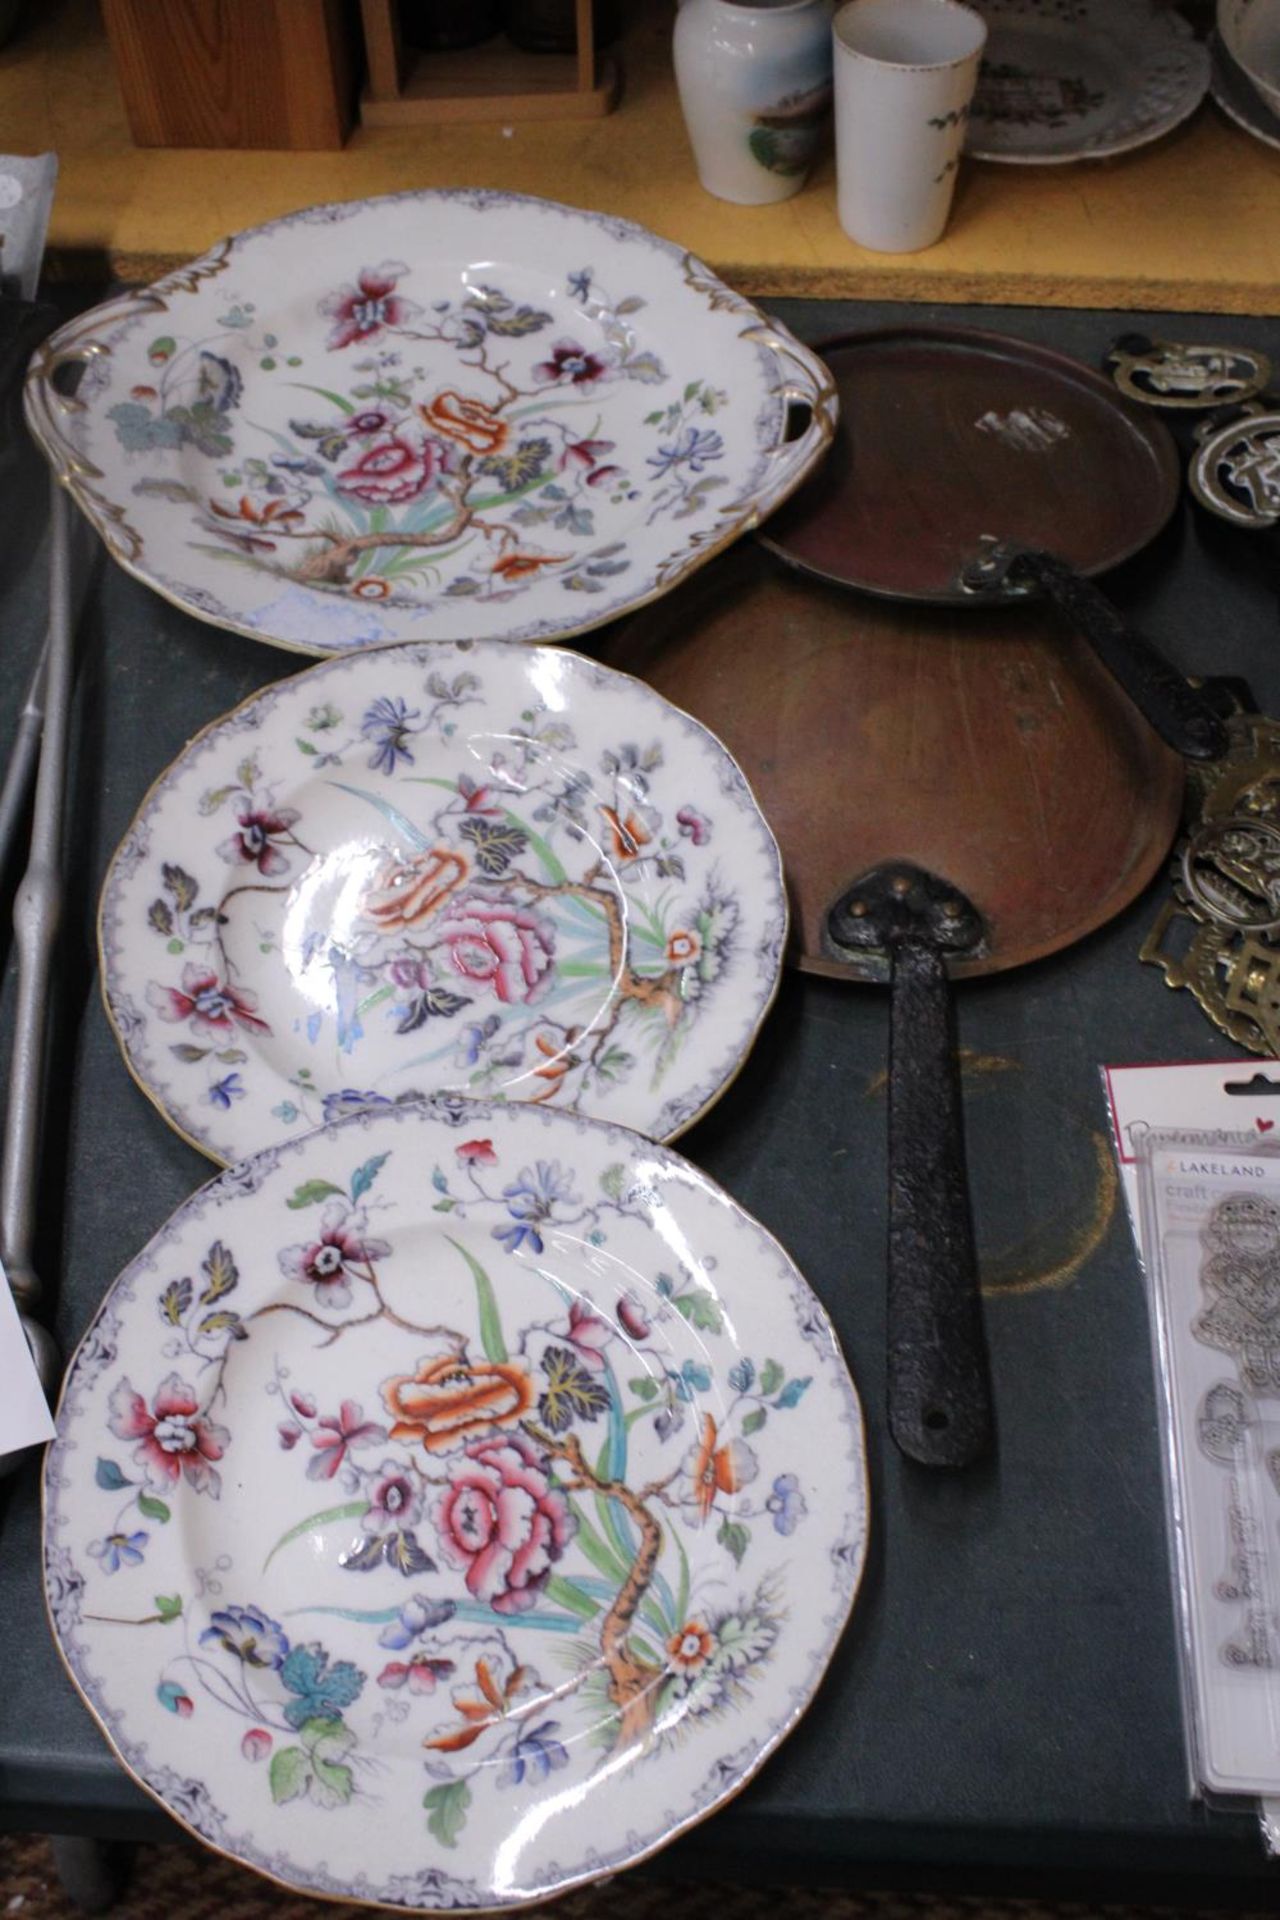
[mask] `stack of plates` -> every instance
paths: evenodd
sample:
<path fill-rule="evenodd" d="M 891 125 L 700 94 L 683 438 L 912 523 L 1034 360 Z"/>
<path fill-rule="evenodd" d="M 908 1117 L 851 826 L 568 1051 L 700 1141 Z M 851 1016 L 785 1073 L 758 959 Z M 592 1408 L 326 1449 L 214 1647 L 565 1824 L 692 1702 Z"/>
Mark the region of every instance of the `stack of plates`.
<path fill-rule="evenodd" d="M 1174 9 L 1138 0 L 974 0 L 988 24 L 989 35 L 971 114 L 966 150 L 977 158 L 1020 164 L 1051 164 L 1119 155 L 1161 137 L 1188 117 L 1203 98 L 1209 83 L 1209 55 Z"/>
<path fill-rule="evenodd" d="M 196 1835 L 294 1889 L 421 1912 L 533 1903 L 645 1856 L 736 1793 L 805 1710 L 837 1642 L 859 1581 L 868 1524 L 861 1410 L 826 1314 L 780 1246 L 725 1193 L 666 1146 L 733 1081 L 776 994 L 788 919 L 778 848 L 741 771 L 715 737 L 640 681 L 548 645 L 662 592 L 780 504 L 828 446 L 836 405 L 823 363 L 686 255 L 627 223 L 499 194 L 459 193 L 317 209 L 227 243 L 191 269 L 71 323 L 36 357 L 27 411 L 59 473 L 124 566 L 203 620 L 333 657 L 212 722 L 153 784 L 109 870 L 100 909 L 104 995 L 130 1071 L 175 1129 L 229 1168 L 185 1204 L 112 1286 L 70 1366 L 46 1468 L 45 1574 L 50 1616 L 70 1675 L 130 1773 Z M 84 369 L 73 400 L 57 376 L 69 361 Z"/>

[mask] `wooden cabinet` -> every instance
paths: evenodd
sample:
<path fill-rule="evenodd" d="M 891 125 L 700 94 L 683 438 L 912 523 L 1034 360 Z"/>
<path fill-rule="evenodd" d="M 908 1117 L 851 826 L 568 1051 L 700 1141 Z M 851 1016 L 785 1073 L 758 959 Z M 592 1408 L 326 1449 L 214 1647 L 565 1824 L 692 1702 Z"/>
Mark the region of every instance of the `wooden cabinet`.
<path fill-rule="evenodd" d="M 104 18 L 133 138 L 138 146 L 316 150 L 341 148 L 352 125 L 354 78 L 353 39 L 356 24 L 344 0 L 150 0 L 103 0 Z"/>

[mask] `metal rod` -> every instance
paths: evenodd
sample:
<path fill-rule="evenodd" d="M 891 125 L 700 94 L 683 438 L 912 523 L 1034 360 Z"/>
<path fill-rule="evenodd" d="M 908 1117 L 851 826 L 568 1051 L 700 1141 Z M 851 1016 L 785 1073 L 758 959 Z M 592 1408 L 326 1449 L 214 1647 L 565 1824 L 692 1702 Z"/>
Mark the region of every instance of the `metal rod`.
<path fill-rule="evenodd" d="M 38 1319 L 45 1293 L 34 1263 L 34 1240 L 52 962 L 63 905 L 62 858 L 68 737 L 74 673 L 74 623 L 69 501 L 63 488 L 53 481 L 49 537 L 50 592 L 44 727 L 36 781 L 29 863 L 15 897 L 13 916 L 18 969 L 16 1017 L 0 1168 L 0 1252 L 29 1342 L 46 1388 L 56 1376 L 57 1349 Z"/>
<path fill-rule="evenodd" d="M 0 873 L 7 869 L 16 844 L 18 831 L 25 813 L 37 765 L 43 721 L 48 654 L 47 634 L 37 660 L 18 721 L 14 739 L 0 792 Z"/>

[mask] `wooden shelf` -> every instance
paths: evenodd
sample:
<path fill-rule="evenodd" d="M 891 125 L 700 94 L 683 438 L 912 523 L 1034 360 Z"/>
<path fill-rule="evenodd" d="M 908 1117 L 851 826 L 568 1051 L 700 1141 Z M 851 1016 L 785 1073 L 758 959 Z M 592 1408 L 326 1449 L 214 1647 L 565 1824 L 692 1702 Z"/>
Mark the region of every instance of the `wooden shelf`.
<path fill-rule="evenodd" d="M 854 246 L 838 227 L 830 157 L 796 198 L 772 207 L 740 208 L 710 198 L 698 186 L 670 72 L 671 5 L 634 0 L 622 60 L 625 84 L 617 112 L 596 120 L 362 128 L 340 153 L 260 153 L 144 150 L 132 146 L 94 0 L 49 0 L 0 54 L 0 122 L 6 147 L 19 152 L 59 151 L 61 175 L 50 235 L 51 272 L 147 280 L 204 250 L 224 235 L 307 204 L 419 187 L 481 185 L 541 194 L 639 220 L 698 254 L 737 286 L 754 294 L 1272 314 L 1280 310 L 1280 156 L 1227 122 L 1208 101 L 1188 124 L 1150 148 L 1110 162 L 1043 168 L 966 164 L 951 226 L 940 245 L 916 256 L 876 256 Z"/>

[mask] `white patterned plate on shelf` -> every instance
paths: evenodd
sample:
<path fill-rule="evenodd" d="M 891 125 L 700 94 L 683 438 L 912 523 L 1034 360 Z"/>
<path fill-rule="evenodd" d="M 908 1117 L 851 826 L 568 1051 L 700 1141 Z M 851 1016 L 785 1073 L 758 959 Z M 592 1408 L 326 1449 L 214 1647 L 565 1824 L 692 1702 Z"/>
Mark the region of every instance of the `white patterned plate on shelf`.
<path fill-rule="evenodd" d="M 735 1075 L 776 992 L 788 919 L 779 852 L 741 771 L 713 735 L 641 682 L 567 651 L 481 641 L 398 646 L 327 662 L 266 690 L 204 729 L 154 785 L 108 871 L 99 915 L 104 996 L 131 1070 L 175 1127 L 213 1157 L 228 1161 L 356 1109 L 444 1090 L 570 1107 L 668 1139 L 692 1123 Z"/>
<path fill-rule="evenodd" d="M 588 629 L 664 591 L 787 498 L 831 442 L 837 403 L 823 363 L 681 249 L 632 223 L 514 194 L 472 190 L 416 193 L 309 209 L 226 241 L 191 267 L 110 302 L 62 327 L 33 358 L 26 407 L 34 434 L 116 558 L 130 571 L 200 619 L 274 643 L 320 654 L 410 639 L 486 637 L 551 640 Z M 62 392 L 68 366 L 84 368 L 74 399 Z"/>
<path fill-rule="evenodd" d="M 1211 42 L 1212 64 L 1211 94 L 1215 103 L 1232 122 L 1261 142 L 1280 151 L 1280 116 L 1273 114 L 1232 57 L 1216 33 Z"/>
<path fill-rule="evenodd" d="M 867 1503 L 860 1407 L 826 1314 L 775 1240 L 693 1165 L 627 1131 L 543 1110 L 440 1100 L 355 1116 L 224 1173 L 186 1203 L 110 1289 L 70 1368 L 45 1469 L 45 1581 L 53 1627 L 70 1674 L 130 1774 L 200 1839 L 298 1891 L 420 1910 L 475 1910 L 532 1903 L 643 1858 L 734 1795 L 801 1716 L 822 1676 L 852 1605 L 864 1555 Z"/>
<path fill-rule="evenodd" d="M 966 151 L 975 158 L 1023 164 L 1046 164 L 1108 157 L 1134 149 L 1162 136 L 1190 115 L 1204 96 L 1209 82 L 1209 54 L 1174 8 L 1135 0 L 973 0 L 990 31 L 972 109 Z"/>

